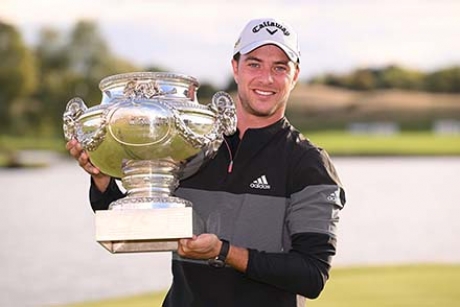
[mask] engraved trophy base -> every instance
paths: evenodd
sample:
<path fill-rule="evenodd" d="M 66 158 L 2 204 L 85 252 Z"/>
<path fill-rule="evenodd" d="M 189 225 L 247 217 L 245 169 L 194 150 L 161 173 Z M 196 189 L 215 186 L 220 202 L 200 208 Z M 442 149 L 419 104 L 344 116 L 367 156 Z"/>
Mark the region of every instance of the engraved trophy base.
<path fill-rule="evenodd" d="M 107 210 L 96 211 L 95 221 L 96 225 L 96 240 L 112 253 L 171 251 L 177 250 L 179 238 L 189 238 L 193 236 L 193 222 L 199 218 L 194 216 L 192 203 L 188 200 L 177 197 L 171 195 L 174 188 L 178 186 L 177 173 L 179 169 L 179 164 L 169 161 L 154 161 L 130 160 L 124 162 L 122 183 L 128 192 L 127 196 L 112 202 Z"/>
<path fill-rule="evenodd" d="M 177 207 L 174 208 L 136 209 L 128 210 L 106 210 L 96 211 L 95 223 L 96 225 L 96 240 L 111 253 L 159 252 L 162 251 L 173 251 L 177 250 L 179 238 L 189 238 L 193 236 L 193 216 L 192 207 Z"/>

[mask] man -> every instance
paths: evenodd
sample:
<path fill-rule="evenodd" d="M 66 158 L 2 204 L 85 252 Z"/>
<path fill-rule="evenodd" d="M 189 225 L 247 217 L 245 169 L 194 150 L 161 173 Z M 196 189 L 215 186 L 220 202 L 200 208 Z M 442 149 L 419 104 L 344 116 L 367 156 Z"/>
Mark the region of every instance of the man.
<path fill-rule="evenodd" d="M 345 203 L 345 195 L 335 170 L 326 152 L 306 140 L 285 118 L 285 111 L 289 96 L 299 77 L 300 52 L 296 33 L 290 26 L 281 21 L 267 18 L 250 21 L 243 30 L 234 47 L 232 65 L 234 78 L 238 88 L 236 100 L 238 129 L 233 136 L 227 137 L 214 158 L 207 163 L 194 175 L 182 181 L 175 194 L 191 201 L 197 214 L 204 222 L 204 228 L 191 239 L 180 239 L 177 253 L 173 253 L 172 269 L 173 283 L 162 306 L 168 307 L 191 306 L 236 306 L 241 307 L 270 306 L 291 307 L 304 305 L 305 298 L 317 298 L 328 279 L 332 256 L 335 255 L 338 213 Z M 92 175 L 90 200 L 94 210 L 104 210 L 114 200 L 123 196 L 113 179 L 104 175 L 90 163 L 88 156 L 76 141 L 69 141 L 67 148 L 85 170 Z"/>

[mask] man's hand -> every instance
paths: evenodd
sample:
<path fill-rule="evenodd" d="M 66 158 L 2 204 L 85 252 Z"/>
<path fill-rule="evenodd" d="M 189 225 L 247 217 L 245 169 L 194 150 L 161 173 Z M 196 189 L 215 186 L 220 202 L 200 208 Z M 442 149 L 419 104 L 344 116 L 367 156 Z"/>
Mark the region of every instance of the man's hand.
<path fill-rule="evenodd" d="M 88 153 L 86 152 L 78 141 L 74 139 L 72 139 L 66 143 L 66 148 L 74 159 L 78 161 L 79 165 L 88 173 L 91 175 L 98 175 L 101 173 L 99 169 L 93 165 L 90 161 Z"/>
<path fill-rule="evenodd" d="M 91 163 L 88 153 L 86 152 L 78 141 L 74 139 L 67 142 L 66 147 L 72 157 L 77 160 L 79 164 L 87 173 L 91 175 L 98 189 L 102 192 L 106 190 L 110 181 L 110 177 L 102 173 L 99 168 L 98 168 Z"/>
<path fill-rule="evenodd" d="M 212 234 L 202 234 L 198 236 L 194 236 L 189 239 L 179 239 L 178 254 L 183 257 L 194 259 L 208 259 L 216 257 L 219 254 L 222 244 L 220 240 L 216 235 Z"/>
<path fill-rule="evenodd" d="M 210 259 L 218 256 L 222 247 L 222 241 L 214 234 L 209 234 L 205 233 L 198 236 L 194 236 L 189 239 L 180 239 L 178 246 L 178 253 L 181 257 L 195 259 Z M 248 249 L 232 245 L 231 244 L 228 252 L 226 263 L 235 269 L 242 272 L 246 272 L 249 258 L 249 253 Z"/>

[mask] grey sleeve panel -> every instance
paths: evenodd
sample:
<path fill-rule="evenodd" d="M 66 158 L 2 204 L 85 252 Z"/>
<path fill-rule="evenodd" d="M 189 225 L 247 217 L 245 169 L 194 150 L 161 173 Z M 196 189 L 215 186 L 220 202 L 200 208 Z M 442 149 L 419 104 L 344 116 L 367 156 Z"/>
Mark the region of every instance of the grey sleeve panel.
<path fill-rule="evenodd" d="M 316 185 L 314 186 L 309 186 L 302 190 L 292 195 L 288 206 L 286 219 L 290 234 L 291 235 L 298 233 L 311 232 L 327 234 L 336 238 L 337 232 L 337 224 L 339 220 L 339 212 L 344 206 L 340 197 L 340 187 L 336 185 Z"/>
<path fill-rule="evenodd" d="M 250 248 L 271 252 L 280 252 L 283 247 L 282 241 L 285 224 L 285 211 L 287 202 L 286 198 L 269 196 L 246 194 L 234 194 L 226 192 L 206 191 L 182 188 L 180 188 L 176 191 L 176 195 L 192 201 L 195 214 L 194 220 L 200 220 L 201 228 L 194 232 L 197 234 L 205 232 L 213 233 L 232 242 L 233 244 Z"/>

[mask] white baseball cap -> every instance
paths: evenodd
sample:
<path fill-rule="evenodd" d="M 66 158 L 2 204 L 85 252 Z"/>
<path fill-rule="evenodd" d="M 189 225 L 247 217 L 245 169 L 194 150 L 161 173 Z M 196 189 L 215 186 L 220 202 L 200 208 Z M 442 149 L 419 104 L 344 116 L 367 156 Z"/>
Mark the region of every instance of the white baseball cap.
<path fill-rule="evenodd" d="M 234 46 L 233 56 L 238 53 L 246 54 L 261 46 L 269 44 L 273 44 L 282 49 L 293 62 L 300 62 L 300 51 L 297 33 L 294 30 L 290 25 L 285 22 L 271 18 L 265 18 L 261 19 L 256 19 L 252 20 L 245 26 L 240 35 L 240 36 Z"/>

